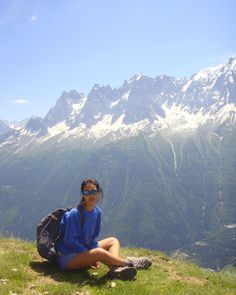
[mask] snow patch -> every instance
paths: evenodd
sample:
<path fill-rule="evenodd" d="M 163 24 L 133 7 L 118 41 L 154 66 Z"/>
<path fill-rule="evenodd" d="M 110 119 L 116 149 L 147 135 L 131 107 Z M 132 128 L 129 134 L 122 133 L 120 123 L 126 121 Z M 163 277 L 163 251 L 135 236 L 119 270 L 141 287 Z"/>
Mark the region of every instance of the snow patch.
<path fill-rule="evenodd" d="M 66 124 L 64 120 L 63 122 L 61 122 L 57 124 L 50 128 L 48 128 L 48 131 L 50 135 L 54 136 L 63 132 L 67 131 L 69 127 Z"/>
<path fill-rule="evenodd" d="M 227 104 L 223 107 L 217 112 L 211 112 L 210 116 L 209 117 L 213 120 L 215 124 L 221 124 L 225 122 L 228 122 L 234 124 L 236 123 L 236 105 L 233 103 L 229 103 L 231 104 Z"/>
<path fill-rule="evenodd" d="M 215 100 L 218 101 L 220 97 L 220 92 L 218 91 L 214 91 L 214 92 L 211 98 L 213 99 L 211 100 Z"/>
<path fill-rule="evenodd" d="M 171 129 L 174 131 L 181 131 L 184 129 L 194 129 L 201 125 L 203 120 L 204 120 L 205 115 L 203 113 L 203 109 L 200 109 L 198 113 L 195 114 L 188 111 L 186 107 L 184 108 L 180 105 L 173 104 L 170 108 L 165 104 L 161 106 L 165 112 L 166 117 L 164 118 L 157 116 L 158 121 L 163 123 L 166 127 Z"/>
<path fill-rule="evenodd" d="M 48 135 L 47 135 L 42 139 L 40 139 L 40 142 L 44 142 L 57 135 L 62 134 L 68 131 L 69 127 L 66 124 L 64 120 L 63 122 L 61 122 L 57 124 L 50 128 L 48 128 Z"/>
<path fill-rule="evenodd" d="M 230 75 L 229 77 L 229 81 L 232 85 L 234 83 L 234 79 L 232 75 Z"/>
<path fill-rule="evenodd" d="M 127 83 L 130 84 L 134 82 L 135 81 L 141 80 L 140 79 L 144 76 L 141 74 L 133 76 L 130 80 L 129 79 Z"/>
<path fill-rule="evenodd" d="M 94 119 L 99 119 L 101 116 L 101 112 L 98 113 L 98 114 L 94 116 Z"/>
<path fill-rule="evenodd" d="M 229 225 L 225 225 L 223 226 L 229 229 L 231 229 L 236 228 L 236 224 L 227 224 Z"/>
<path fill-rule="evenodd" d="M 119 103 L 120 99 L 117 100 L 113 102 L 112 101 L 110 105 L 109 108 L 113 108 L 115 106 Z"/>
<path fill-rule="evenodd" d="M 141 74 L 140 74 L 136 77 L 136 81 L 140 80 L 143 75 Z"/>
<path fill-rule="evenodd" d="M 128 91 L 120 97 L 122 98 L 120 99 L 124 100 L 128 100 L 130 94 L 130 90 Z"/>
<path fill-rule="evenodd" d="M 213 133 L 219 140 L 220 142 L 223 138 L 223 135 L 222 137 L 217 134 L 217 133 L 213 131 Z"/>
<path fill-rule="evenodd" d="M 200 71 L 196 74 L 193 77 L 193 81 L 199 81 L 197 80 L 206 81 L 209 79 L 214 79 L 218 77 L 222 74 L 222 70 L 224 65 L 222 64 L 216 66 L 207 68 Z"/>
<path fill-rule="evenodd" d="M 75 117 L 75 116 L 79 115 L 85 104 L 87 100 L 87 97 L 85 97 L 81 99 L 79 103 L 75 104 L 72 104 L 72 110 L 71 117 Z"/>
<path fill-rule="evenodd" d="M 62 135 L 63 139 L 66 139 L 72 137 L 72 138 L 85 136 L 86 132 L 87 132 L 86 125 L 87 124 L 81 123 L 80 123 L 78 127 L 71 129 L 66 132 Z"/>
<path fill-rule="evenodd" d="M 129 124 L 127 125 L 123 123 L 125 115 L 126 114 L 122 114 L 114 123 L 112 123 L 113 115 L 111 114 L 106 114 L 101 121 L 100 121 L 96 124 L 92 126 L 90 130 L 88 130 L 88 137 L 91 138 L 100 138 L 105 136 L 111 133 L 119 131 L 120 134 L 127 137 L 136 135 L 146 127 L 150 122 L 146 119 L 143 120 L 133 124 Z"/>
<path fill-rule="evenodd" d="M 198 246 L 207 246 L 208 244 L 207 243 L 202 241 L 195 242 L 195 245 Z"/>
<path fill-rule="evenodd" d="M 190 86 L 192 82 L 192 80 L 190 80 L 182 87 L 181 91 L 184 92 L 186 92 Z"/>
<path fill-rule="evenodd" d="M 171 140 L 169 138 L 168 142 L 169 141 L 173 154 L 174 166 L 174 171 L 177 177 L 178 177 L 177 172 L 177 164 L 176 157 L 177 159 L 176 154 L 176 153 L 174 149 L 174 146 Z"/>
<path fill-rule="evenodd" d="M 7 125 L 11 128 L 17 130 L 19 130 L 25 127 L 25 126 L 29 120 L 30 119 L 27 119 L 23 120 L 18 122 L 18 121 L 7 122 L 9 123 Z"/>
<path fill-rule="evenodd" d="M 89 131 L 88 129 L 89 137 L 98 137 L 105 136 L 103 135 L 107 132 L 105 130 L 109 129 L 110 124 L 111 126 L 112 116 L 114 115 L 108 114 L 107 114 L 96 124 L 91 127 Z"/>

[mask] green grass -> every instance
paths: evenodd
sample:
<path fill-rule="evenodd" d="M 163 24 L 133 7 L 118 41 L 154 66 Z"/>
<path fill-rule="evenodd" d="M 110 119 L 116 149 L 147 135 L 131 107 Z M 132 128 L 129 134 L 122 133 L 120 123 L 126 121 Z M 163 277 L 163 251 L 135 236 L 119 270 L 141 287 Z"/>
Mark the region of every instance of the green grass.
<path fill-rule="evenodd" d="M 123 256 L 147 256 L 153 259 L 153 266 L 148 270 L 139 270 L 135 280 L 130 281 L 112 280 L 107 279 L 106 274 L 108 269 L 103 264 L 99 270 L 90 269 L 66 272 L 59 271 L 56 265 L 44 260 L 38 255 L 34 244 L 11 238 L 0 238 L 0 295 L 21 294 L 25 295 L 56 294 L 78 294 L 82 295 L 101 294 L 151 294 L 156 295 L 161 294 L 196 295 L 203 294 L 236 295 L 236 272 L 234 268 L 229 268 L 217 273 L 201 268 L 194 264 L 184 261 L 173 259 L 160 252 L 143 249 L 131 248 L 122 248 L 121 252 Z M 115 282 L 116 286 L 111 289 L 111 282 Z"/>

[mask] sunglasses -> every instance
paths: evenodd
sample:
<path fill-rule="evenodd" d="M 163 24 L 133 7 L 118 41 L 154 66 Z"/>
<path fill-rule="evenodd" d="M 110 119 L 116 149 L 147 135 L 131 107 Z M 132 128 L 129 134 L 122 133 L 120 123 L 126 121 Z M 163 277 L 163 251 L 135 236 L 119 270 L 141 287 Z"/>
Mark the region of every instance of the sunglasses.
<path fill-rule="evenodd" d="M 91 189 L 93 190 L 84 190 L 80 192 L 85 196 L 86 196 L 90 195 L 88 194 L 95 195 L 98 193 L 98 190 L 97 190 Z"/>

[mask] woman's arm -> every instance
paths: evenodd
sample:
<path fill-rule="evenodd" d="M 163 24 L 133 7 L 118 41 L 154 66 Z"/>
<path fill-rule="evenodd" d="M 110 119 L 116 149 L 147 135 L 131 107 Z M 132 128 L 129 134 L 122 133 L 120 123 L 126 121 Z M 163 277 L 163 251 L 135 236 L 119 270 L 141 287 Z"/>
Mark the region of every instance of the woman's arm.
<path fill-rule="evenodd" d="M 101 228 L 101 213 L 102 212 L 98 211 L 98 214 L 95 228 L 93 234 L 91 238 L 91 241 L 88 247 L 88 250 L 90 250 L 94 248 L 98 248 L 99 246 L 97 241 L 96 240 L 96 239 L 98 236 L 100 232 Z"/>

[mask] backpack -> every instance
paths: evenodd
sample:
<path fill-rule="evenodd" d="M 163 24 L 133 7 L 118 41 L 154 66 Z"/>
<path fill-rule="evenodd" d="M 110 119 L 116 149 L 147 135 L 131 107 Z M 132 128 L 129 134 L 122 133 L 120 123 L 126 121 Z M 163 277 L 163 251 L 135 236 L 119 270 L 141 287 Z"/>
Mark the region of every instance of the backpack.
<path fill-rule="evenodd" d="M 57 255 L 57 245 L 61 237 L 60 227 L 60 223 L 62 218 L 66 212 L 70 211 L 73 208 L 60 208 L 53 211 L 42 219 L 40 223 L 37 226 L 37 249 L 40 256 L 47 259 L 47 260 L 54 261 Z M 80 222 L 81 228 L 83 228 L 84 222 L 84 213 L 83 215 L 84 208 L 78 204 L 77 208 L 80 212 L 80 216 L 81 216 Z"/>

